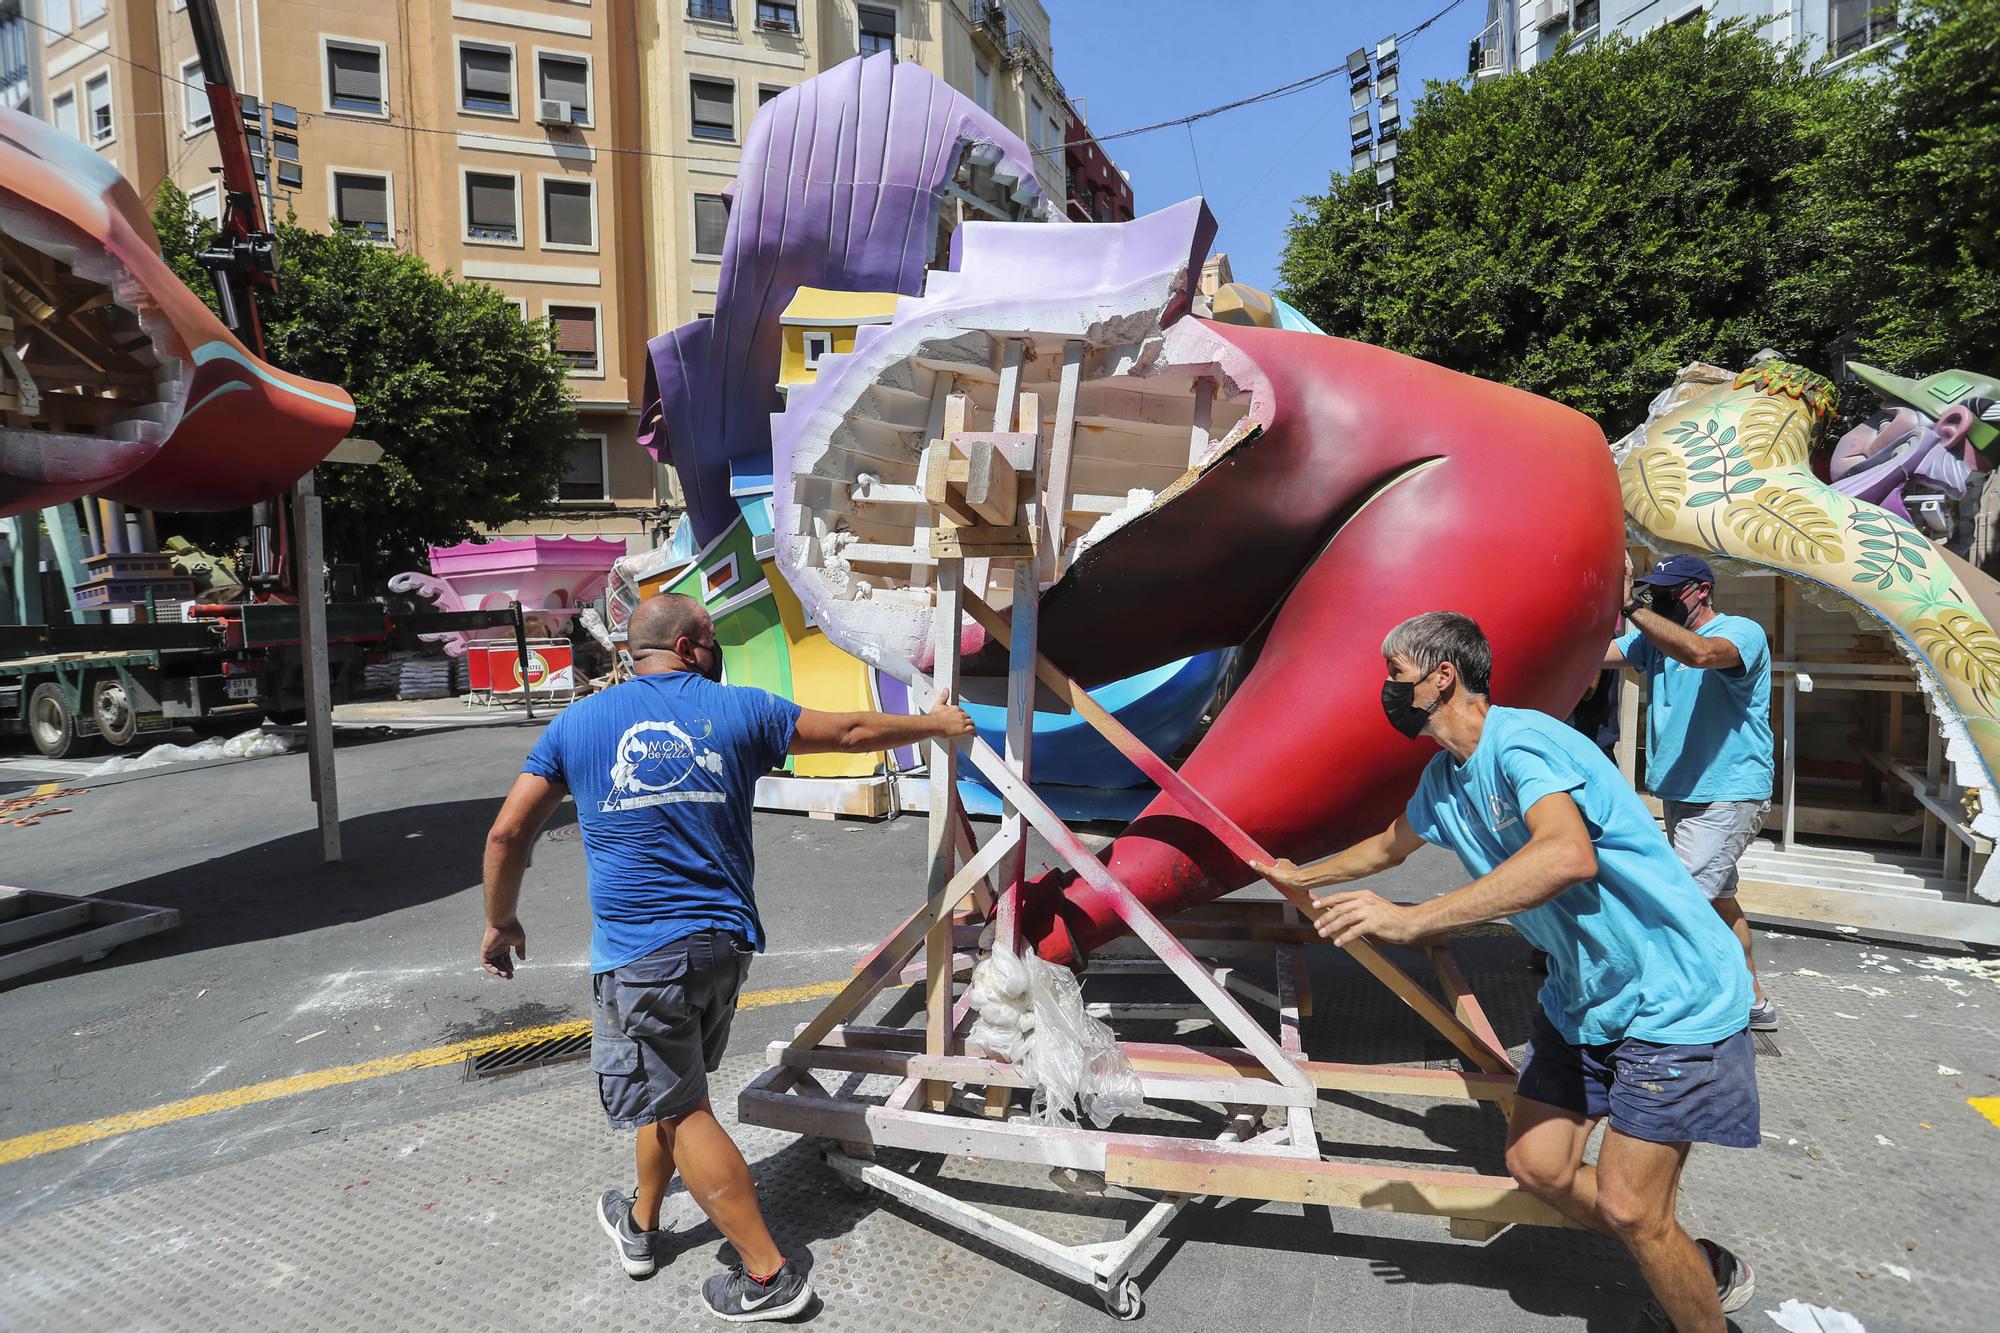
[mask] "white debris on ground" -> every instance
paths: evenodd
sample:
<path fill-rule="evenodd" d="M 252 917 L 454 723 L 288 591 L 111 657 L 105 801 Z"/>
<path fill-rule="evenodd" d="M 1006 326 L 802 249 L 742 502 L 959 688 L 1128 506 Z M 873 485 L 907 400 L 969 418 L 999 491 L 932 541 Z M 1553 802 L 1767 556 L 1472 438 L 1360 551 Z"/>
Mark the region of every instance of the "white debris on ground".
<path fill-rule="evenodd" d="M 191 745 L 163 744 L 152 747 L 142 753 L 114 755 L 87 772 L 85 778 L 98 778 L 174 764 L 211 761 L 228 758 L 257 758 L 292 752 L 304 748 L 303 732 L 293 728 L 268 728 L 259 727 L 228 738 L 214 738 Z"/>
<path fill-rule="evenodd" d="M 1776 1311 L 1766 1311 L 1767 1317 L 1787 1333 L 1866 1333 L 1864 1325 L 1854 1316 L 1844 1311 L 1809 1304 L 1793 1299 L 1786 1299 Z"/>

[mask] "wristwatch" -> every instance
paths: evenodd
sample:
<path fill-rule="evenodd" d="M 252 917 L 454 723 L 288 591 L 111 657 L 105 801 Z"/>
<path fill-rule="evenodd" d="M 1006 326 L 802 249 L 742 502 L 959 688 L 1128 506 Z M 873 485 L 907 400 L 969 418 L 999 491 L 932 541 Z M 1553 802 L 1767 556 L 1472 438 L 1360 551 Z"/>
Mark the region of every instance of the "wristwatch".
<path fill-rule="evenodd" d="M 1642 609 L 1646 604 L 1644 598 L 1636 598 L 1622 608 L 1622 614 L 1625 619 L 1630 620 L 1638 609 Z"/>

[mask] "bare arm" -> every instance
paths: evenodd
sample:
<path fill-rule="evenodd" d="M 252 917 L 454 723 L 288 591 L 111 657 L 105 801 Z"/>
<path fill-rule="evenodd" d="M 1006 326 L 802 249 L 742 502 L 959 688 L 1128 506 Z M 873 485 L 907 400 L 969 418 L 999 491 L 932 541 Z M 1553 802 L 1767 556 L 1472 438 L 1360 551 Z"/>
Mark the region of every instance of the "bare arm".
<path fill-rule="evenodd" d="M 1572 886 L 1595 877 L 1598 863 L 1579 809 L 1568 792 L 1558 792 L 1541 798 L 1526 812 L 1530 841 L 1485 876 L 1449 893 L 1413 906 L 1390 903 L 1369 891 L 1356 891 L 1314 900 L 1324 910 L 1315 922 L 1319 935 L 1343 945 L 1362 935 L 1393 943 L 1408 943 L 1464 926 L 1495 920 L 1548 902 Z"/>
<path fill-rule="evenodd" d="M 1634 611 L 1631 621 L 1662 653 L 1685 665 L 1706 670 L 1738 668 L 1743 664 L 1737 645 L 1722 637 L 1702 635 L 1673 622 L 1648 608 Z"/>
<path fill-rule="evenodd" d="M 874 712 L 831 713 L 808 709 L 801 712 L 788 753 L 794 755 L 825 753 L 863 753 L 892 749 L 929 740 L 948 740 L 973 733 L 974 727 L 968 714 L 955 705 L 940 703 L 924 715 L 899 715 Z"/>
<path fill-rule="evenodd" d="M 1302 867 L 1283 859 L 1274 864 L 1250 863 L 1253 870 L 1282 890 L 1287 888 L 1302 892 L 1364 878 L 1397 867 L 1424 845 L 1404 816 L 1399 814 L 1395 821 L 1381 833 L 1364 840 L 1327 859 Z"/>
<path fill-rule="evenodd" d="M 1627 660 L 1623 651 L 1615 641 L 1607 647 L 1602 665 L 1604 669 L 1620 669 L 1627 665 Z"/>
<path fill-rule="evenodd" d="M 491 974 L 510 979 L 514 972 L 510 949 L 525 962 L 525 933 L 516 917 L 522 879 L 534 838 L 568 790 L 563 785 L 526 772 L 517 778 L 486 838 L 483 868 L 486 930 L 481 949 L 482 964 Z"/>

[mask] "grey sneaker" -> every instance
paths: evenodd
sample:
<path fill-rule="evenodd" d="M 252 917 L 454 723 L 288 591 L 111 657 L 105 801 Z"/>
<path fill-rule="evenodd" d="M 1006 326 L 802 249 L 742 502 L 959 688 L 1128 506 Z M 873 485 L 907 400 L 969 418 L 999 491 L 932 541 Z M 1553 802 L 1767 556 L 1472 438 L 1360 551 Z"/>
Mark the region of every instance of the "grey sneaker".
<path fill-rule="evenodd" d="M 633 1222 L 632 1213 L 635 1196 L 628 1196 L 616 1190 L 607 1190 L 601 1195 L 597 1208 L 597 1216 L 601 1227 L 611 1239 L 614 1253 L 626 1273 L 633 1278 L 648 1277 L 656 1271 L 655 1247 L 660 1232 L 638 1230 Z"/>
<path fill-rule="evenodd" d="M 741 1264 L 734 1265 L 725 1273 L 708 1277 L 703 1288 L 704 1299 L 711 1311 L 720 1318 L 733 1322 L 773 1321 L 788 1318 L 804 1309 L 812 1299 L 812 1290 L 806 1277 L 788 1259 L 768 1283 L 760 1283 L 749 1276 Z"/>
<path fill-rule="evenodd" d="M 1766 998 L 1753 1004 L 1749 1014 L 1749 1028 L 1754 1031 L 1769 1031 L 1776 1030 L 1779 1024 L 1778 1013 L 1774 1002 Z"/>
<path fill-rule="evenodd" d="M 1730 1251 L 1708 1239 L 1697 1239 L 1696 1243 L 1714 1273 L 1721 1310 L 1726 1314 L 1736 1312 L 1745 1306 L 1754 1294 L 1754 1276 L 1750 1266 Z M 1640 1327 L 1672 1333 L 1673 1324 L 1656 1300 L 1649 1299 L 1641 1309 Z"/>

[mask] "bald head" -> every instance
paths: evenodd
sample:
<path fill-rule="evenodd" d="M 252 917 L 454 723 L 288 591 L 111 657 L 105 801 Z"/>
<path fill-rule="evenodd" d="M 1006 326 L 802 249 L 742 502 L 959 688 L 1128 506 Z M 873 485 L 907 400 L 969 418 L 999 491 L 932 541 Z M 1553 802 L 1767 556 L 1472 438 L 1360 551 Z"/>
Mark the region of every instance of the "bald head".
<path fill-rule="evenodd" d="M 643 663 L 647 654 L 673 654 L 689 667 L 699 670 L 699 664 L 687 659 L 702 647 L 713 653 L 714 637 L 712 623 L 706 610 L 695 599 L 680 594 L 662 593 L 644 599 L 635 608 L 626 626 L 628 648 L 637 662 Z M 691 650 L 684 656 L 680 650 L 683 644 Z"/>

